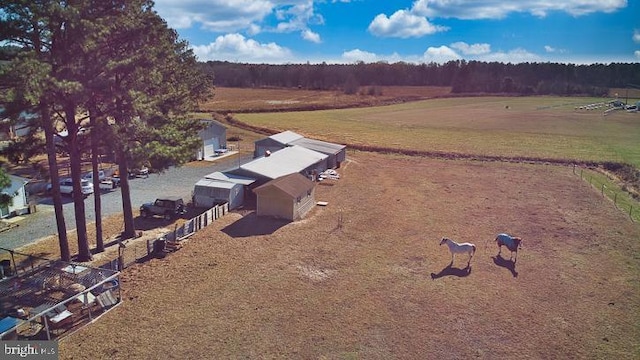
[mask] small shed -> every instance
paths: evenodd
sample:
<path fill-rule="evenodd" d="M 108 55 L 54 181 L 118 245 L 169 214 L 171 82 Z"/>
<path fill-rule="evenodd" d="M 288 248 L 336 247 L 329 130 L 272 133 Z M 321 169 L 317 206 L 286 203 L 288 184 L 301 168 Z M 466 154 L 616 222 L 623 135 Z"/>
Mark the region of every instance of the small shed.
<path fill-rule="evenodd" d="M 217 204 L 228 202 L 229 209 L 235 209 L 243 205 L 244 201 L 245 186 L 252 184 L 256 179 L 253 179 L 232 174 L 220 172 L 215 172 L 205 176 L 195 184 L 192 201 L 195 207 L 201 207 L 210 208 Z"/>
<path fill-rule="evenodd" d="M 270 181 L 254 189 L 257 199 L 256 212 L 258 216 L 269 216 L 294 221 L 302 219 L 311 210 L 315 204 L 315 183 L 299 173 L 294 173 Z"/>
<path fill-rule="evenodd" d="M 212 120 L 202 120 L 206 127 L 198 132 L 202 142 L 202 147 L 197 151 L 196 158 L 198 160 L 203 160 L 210 159 L 216 156 L 216 150 L 221 149 L 226 149 L 227 145 L 226 140 L 226 127 L 218 121 Z"/>
<path fill-rule="evenodd" d="M 15 175 L 8 175 L 11 180 L 11 184 L 9 188 L 0 189 L 0 192 L 9 196 L 12 200 L 11 204 L 4 206 L 0 206 L 0 218 L 5 218 L 14 215 L 20 215 L 28 213 L 29 208 L 28 199 L 28 195 L 25 187 L 29 180 Z"/>

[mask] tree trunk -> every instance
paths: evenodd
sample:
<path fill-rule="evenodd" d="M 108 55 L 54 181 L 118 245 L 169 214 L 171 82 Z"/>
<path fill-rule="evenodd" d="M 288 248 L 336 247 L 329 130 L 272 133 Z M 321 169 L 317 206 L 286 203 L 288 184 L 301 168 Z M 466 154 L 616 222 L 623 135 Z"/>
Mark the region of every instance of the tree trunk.
<path fill-rule="evenodd" d="M 124 231 L 122 235 L 122 239 L 126 239 L 135 237 L 135 227 L 131 202 L 130 195 L 130 190 L 128 180 L 128 170 L 127 159 L 122 148 L 118 149 L 118 162 L 120 178 L 122 203 L 123 209 Z"/>
<path fill-rule="evenodd" d="M 91 142 L 92 170 L 93 174 L 94 196 L 95 219 L 96 237 L 96 253 L 104 252 L 104 246 L 102 225 L 100 180 L 99 175 L 99 163 L 98 159 L 99 157 L 100 127 L 99 120 L 97 116 L 97 112 L 95 108 L 90 109 L 91 132 L 90 130 Z"/>
<path fill-rule="evenodd" d="M 60 256 L 62 261 L 71 261 L 71 256 L 68 241 L 66 225 L 63 210 L 59 182 L 59 178 L 54 139 L 54 130 L 47 103 L 43 101 L 40 107 L 40 113 L 42 122 L 42 126 L 45 134 L 47 155 L 51 185 L 51 189 L 58 233 L 58 239 L 60 250 Z"/>
<path fill-rule="evenodd" d="M 77 138 L 79 127 L 76 121 L 75 116 L 76 104 L 72 101 L 68 101 L 64 108 L 68 133 L 68 148 L 72 182 L 73 182 L 73 196 L 75 215 L 78 246 L 78 251 L 77 262 L 83 262 L 90 261 L 92 258 L 88 242 L 85 207 L 84 204 L 85 195 L 81 192 L 81 154 Z"/>

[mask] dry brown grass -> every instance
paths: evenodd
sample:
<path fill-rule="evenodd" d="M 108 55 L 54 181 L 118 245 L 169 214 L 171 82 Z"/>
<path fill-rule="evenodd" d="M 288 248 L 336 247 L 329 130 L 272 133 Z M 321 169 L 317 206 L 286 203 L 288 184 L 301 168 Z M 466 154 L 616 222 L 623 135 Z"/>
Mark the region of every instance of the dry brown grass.
<path fill-rule="evenodd" d="M 361 87 L 361 93 L 346 95 L 341 90 L 332 91 L 308 90 L 289 88 L 257 88 L 253 89 L 241 88 L 231 88 L 219 87 L 215 89 L 213 98 L 207 102 L 200 105 L 200 112 L 244 112 L 267 111 L 288 111 L 306 109 L 319 109 L 370 106 L 421 99 L 445 96 L 450 93 L 450 87 L 380 86 L 381 95 L 369 95 L 365 92 L 369 87 Z"/>
<path fill-rule="evenodd" d="M 330 202 L 327 207 L 317 207 L 306 220 L 277 227 L 269 234 L 232 238 L 239 225 L 246 231 L 256 228 L 237 214 L 229 214 L 194 236 L 175 254 L 129 268 L 122 275 L 124 305 L 60 343 L 61 359 L 194 359 L 198 358 L 411 359 L 519 358 L 542 359 L 576 358 L 633 359 L 640 353 L 640 291 L 639 274 L 640 229 L 566 167 L 436 160 L 353 152 L 333 186 L 317 186 L 317 199 Z M 509 232 L 524 237 L 524 248 L 513 271 L 495 263 L 496 247 L 490 241 L 498 232 Z M 464 269 L 466 261 L 461 256 L 449 270 L 449 251 L 437 243 L 442 236 L 479 245 L 469 274 Z"/>

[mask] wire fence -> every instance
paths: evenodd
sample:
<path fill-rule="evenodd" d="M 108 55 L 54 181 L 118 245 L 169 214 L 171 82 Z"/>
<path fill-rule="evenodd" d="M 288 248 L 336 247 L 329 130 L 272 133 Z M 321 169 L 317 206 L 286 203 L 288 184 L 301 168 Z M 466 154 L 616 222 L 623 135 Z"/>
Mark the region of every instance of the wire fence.
<path fill-rule="evenodd" d="M 629 218 L 632 222 L 636 222 L 640 221 L 640 206 L 637 201 L 627 192 L 615 184 L 605 175 L 586 169 L 577 167 L 575 164 L 573 167 L 573 172 L 576 176 L 580 176 L 581 179 L 588 182 L 591 186 L 599 191 L 603 197 L 609 198 L 613 203 L 616 208 L 627 214 Z"/>

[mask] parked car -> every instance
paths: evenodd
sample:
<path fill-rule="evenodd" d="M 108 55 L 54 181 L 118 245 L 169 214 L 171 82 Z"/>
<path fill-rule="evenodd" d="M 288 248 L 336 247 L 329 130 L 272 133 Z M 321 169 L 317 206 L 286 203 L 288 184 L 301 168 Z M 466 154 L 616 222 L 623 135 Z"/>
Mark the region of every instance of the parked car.
<path fill-rule="evenodd" d="M 60 180 L 60 190 L 61 194 L 66 195 L 73 195 L 73 184 L 72 179 L 68 178 L 64 178 Z M 86 197 L 94 192 L 94 188 L 92 183 L 88 180 L 84 179 L 81 179 L 81 190 L 82 194 Z M 51 191 L 52 186 L 49 183 L 47 186 L 47 191 Z"/>
<path fill-rule="evenodd" d="M 88 173 L 87 173 L 82 176 L 82 179 L 85 179 L 91 182 L 93 182 L 93 173 L 92 171 Z M 100 181 L 104 180 L 106 179 L 106 175 L 104 171 L 103 170 L 99 170 L 98 173 L 99 174 L 98 177 Z"/>
<path fill-rule="evenodd" d="M 129 178 L 143 177 L 147 178 L 149 175 L 149 169 L 146 167 L 141 167 L 143 168 L 135 169 L 131 169 L 129 172 Z"/>
<path fill-rule="evenodd" d="M 164 217 L 166 219 L 172 219 L 176 217 L 186 213 L 186 209 L 182 198 L 176 197 L 161 197 L 163 198 L 158 198 L 152 203 L 147 203 L 143 204 L 140 208 L 140 215 L 143 217 L 150 217 L 157 215 Z"/>

